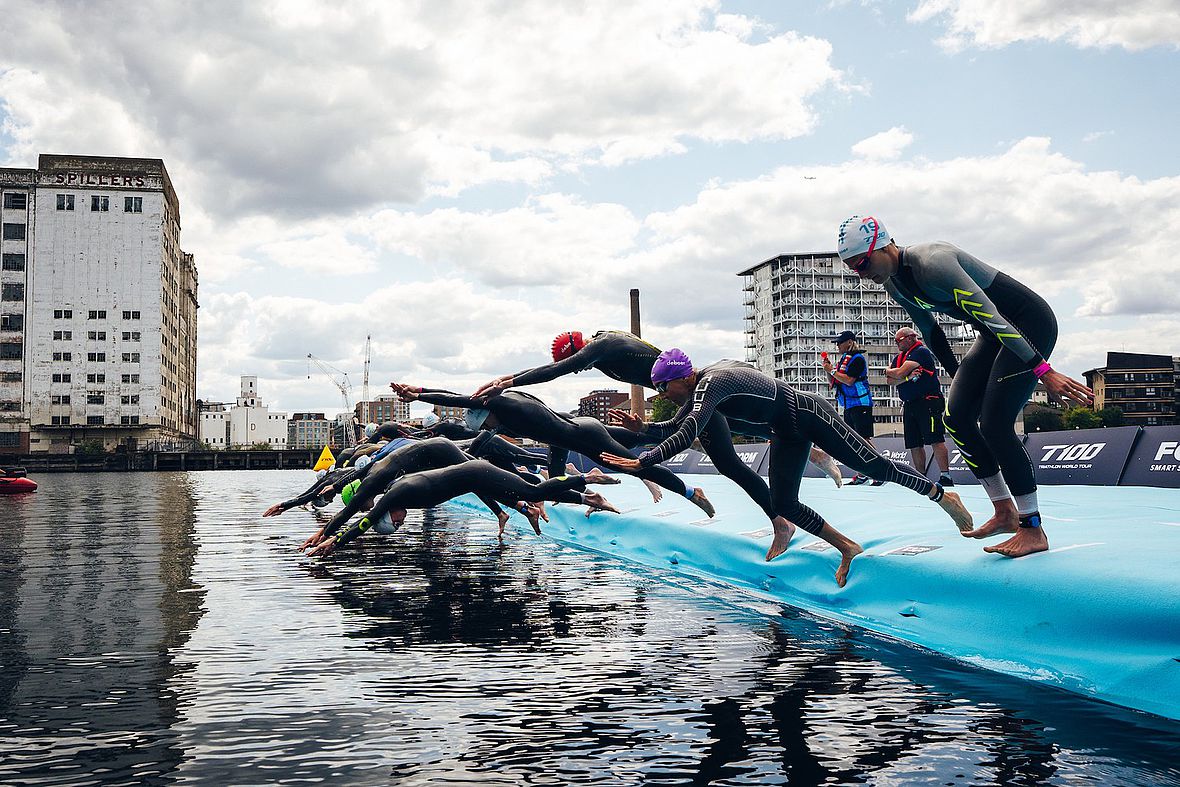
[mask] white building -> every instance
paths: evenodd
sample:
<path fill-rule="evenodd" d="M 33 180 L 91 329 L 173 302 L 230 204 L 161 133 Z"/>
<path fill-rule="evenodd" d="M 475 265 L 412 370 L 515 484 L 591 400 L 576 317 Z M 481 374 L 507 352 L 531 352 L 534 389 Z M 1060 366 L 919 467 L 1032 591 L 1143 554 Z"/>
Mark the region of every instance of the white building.
<path fill-rule="evenodd" d="M 82 440 L 101 440 L 108 450 L 121 443 L 134 447 L 144 442 L 193 440 L 197 435 L 196 399 L 197 273 L 193 257 L 179 249 L 180 207 L 163 162 L 157 159 L 40 155 L 37 170 L 0 169 L 3 268 L 0 289 L 0 446 L 23 451 L 67 451 Z"/>
<path fill-rule="evenodd" d="M 240 396 L 229 410 L 208 411 L 201 413 L 200 436 L 201 441 L 216 449 L 237 448 L 246 448 L 262 443 L 276 450 L 286 449 L 288 437 L 288 416 L 284 413 L 271 413 L 257 393 L 257 376 L 242 376 Z"/>
<path fill-rule="evenodd" d="M 747 359 L 763 372 L 783 380 L 795 388 L 832 400 L 831 387 L 821 365 L 821 352 L 827 352 L 835 364 L 839 356 L 832 339 L 843 330 L 855 331 L 867 361 L 878 435 L 901 434 L 901 404 L 894 387 L 887 384 L 883 372 L 897 354 L 894 337 L 897 330 L 913 323 L 903 308 L 895 303 L 881 286 L 853 275 L 833 252 L 782 254 L 743 271 Z M 968 327 L 936 314 L 956 353 L 961 357 L 975 337 Z M 943 374 L 944 391 L 949 379 Z"/>

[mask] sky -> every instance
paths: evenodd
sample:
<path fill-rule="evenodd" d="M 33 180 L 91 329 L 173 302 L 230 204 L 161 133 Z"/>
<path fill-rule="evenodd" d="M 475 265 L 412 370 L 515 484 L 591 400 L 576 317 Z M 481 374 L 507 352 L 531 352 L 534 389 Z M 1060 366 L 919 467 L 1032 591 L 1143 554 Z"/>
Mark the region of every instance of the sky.
<path fill-rule="evenodd" d="M 545 363 L 553 336 L 562 331 L 628 328 L 628 290 L 641 289 L 644 337 L 661 347 L 679 346 L 702 363 L 743 354 L 741 270 L 785 252 L 834 250 L 837 225 L 852 213 L 878 215 L 900 244 L 948 240 L 1033 287 L 1049 299 L 1061 326 L 1053 366 L 1074 376 L 1104 363 L 1107 350 L 1179 354 L 1180 184 L 1175 138 L 1180 122 L 1180 0 L 834 0 L 814 3 L 695 0 L 452 2 L 59 3 L 0 0 L 0 166 L 34 167 L 41 153 L 163 158 L 180 199 L 183 249 L 195 255 L 200 278 L 198 397 L 232 402 L 242 375 L 258 375 L 260 395 L 273 409 L 338 411 L 342 398 L 330 378 L 307 362 L 308 353 L 349 374 L 352 402 L 360 400 L 365 339 L 371 335 L 370 383 L 374 397 L 392 380 L 465 392 L 494 377 Z M 555 409 L 570 409 L 590 389 L 621 387 L 593 370 L 534 388 Z"/>

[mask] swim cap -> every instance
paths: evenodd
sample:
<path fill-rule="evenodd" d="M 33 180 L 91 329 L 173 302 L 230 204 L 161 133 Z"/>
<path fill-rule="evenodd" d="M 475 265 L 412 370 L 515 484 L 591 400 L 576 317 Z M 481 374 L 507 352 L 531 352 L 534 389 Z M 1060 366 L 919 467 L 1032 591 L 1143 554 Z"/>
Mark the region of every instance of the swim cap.
<path fill-rule="evenodd" d="M 672 348 L 662 352 L 658 357 L 652 367 L 651 378 L 653 384 L 659 384 L 689 376 L 693 373 L 692 362 L 684 352 L 677 348 Z"/>
<path fill-rule="evenodd" d="M 868 252 L 871 248 L 875 251 L 888 245 L 892 240 L 886 228 L 875 217 L 869 216 L 863 217 L 855 215 L 842 222 L 838 232 L 837 252 L 842 261 Z"/>
<path fill-rule="evenodd" d="M 468 429 L 472 431 L 478 431 L 481 427 L 489 414 L 489 410 L 480 408 L 470 408 L 466 411 L 465 418 L 465 423 Z"/>
<path fill-rule="evenodd" d="M 342 502 L 346 505 L 350 504 L 355 494 L 361 483 L 361 480 L 355 480 L 344 486 L 340 493 Z"/>
<path fill-rule="evenodd" d="M 430 428 L 437 424 L 440 420 L 438 415 L 432 412 L 425 415 L 422 419 L 422 424 L 423 428 Z"/>
<path fill-rule="evenodd" d="M 559 361 L 569 357 L 586 345 L 582 333 L 577 331 L 560 333 L 553 341 L 551 349 L 552 355 L 554 361 Z"/>
<path fill-rule="evenodd" d="M 366 438 L 371 438 L 375 434 L 378 429 L 378 425 L 374 423 L 370 423 L 365 426 L 364 434 Z"/>
<path fill-rule="evenodd" d="M 394 533 L 400 527 L 400 522 L 396 524 L 392 521 L 391 513 L 385 512 L 374 524 L 373 529 L 376 533 L 386 535 Z"/>
<path fill-rule="evenodd" d="M 354 465 L 357 470 L 362 469 L 369 465 L 373 461 L 372 457 L 368 455 L 364 455 L 357 459 Z"/>

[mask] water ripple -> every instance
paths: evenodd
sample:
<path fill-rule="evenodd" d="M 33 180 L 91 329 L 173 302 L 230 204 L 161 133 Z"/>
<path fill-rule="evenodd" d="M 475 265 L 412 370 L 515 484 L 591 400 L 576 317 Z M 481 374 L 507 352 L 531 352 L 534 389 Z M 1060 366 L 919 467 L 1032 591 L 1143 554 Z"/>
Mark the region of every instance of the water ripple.
<path fill-rule="evenodd" d="M 306 471 L 47 475 L 37 495 L 0 500 L 0 595 L 0 784 L 296 783 L 541 785 L 828 784 L 971 785 L 1178 784 L 1179 725 L 967 667 L 918 650 L 821 621 L 726 587 L 563 548 L 513 531 L 501 543 L 491 521 L 445 509 L 412 516 L 402 531 L 320 562 L 300 555 L 296 548 L 319 523 L 305 510 L 263 521 L 260 511 L 310 481 Z"/>

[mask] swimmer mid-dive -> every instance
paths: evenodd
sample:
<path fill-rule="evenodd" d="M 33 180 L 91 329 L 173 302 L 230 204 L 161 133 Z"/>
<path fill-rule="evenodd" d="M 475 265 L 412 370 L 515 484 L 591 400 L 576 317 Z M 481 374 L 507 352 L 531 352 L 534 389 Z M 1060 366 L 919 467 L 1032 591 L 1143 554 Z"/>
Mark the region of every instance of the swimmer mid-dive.
<path fill-rule="evenodd" d="M 631 333 L 613 330 L 597 332 L 587 341 L 579 331 L 568 331 L 560 334 L 553 340 L 551 348 L 553 363 L 496 378 L 480 387 L 472 396 L 477 397 L 493 397 L 510 388 L 544 383 L 569 374 L 595 369 L 614 380 L 651 389 L 652 367 L 660 353 L 660 349 Z M 749 485 L 762 483 L 755 472 L 741 461 L 733 448 L 732 433 L 768 439 L 769 435 L 756 426 L 731 420 L 728 425 L 712 422 L 701 429 L 701 443 L 719 472 L 744 488 Z M 841 471 L 835 461 L 821 450 L 813 446 L 809 460 L 832 479 L 838 487 L 842 485 Z"/>
<path fill-rule="evenodd" d="M 534 485 L 483 460 L 471 460 L 458 465 L 406 475 L 398 479 L 377 499 L 369 513 L 357 523 L 341 532 L 309 538 L 304 547 L 312 546 L 311 555 L 324 555 L 362 535 L 379 522 L 387 520 L 392 530 L 400 527 L 410 508 L 426 508 L 438 505 L 462 494 L 472 493 L 519 509 L 528 516 L 535 531 L 540 534 L 539 524 L 534 515 L 529 515 L 524 504 L 546 501 L 588 505 L 586 516 L 597 510 L 619 513 L 600 493 L 585 491 L 588 484 L 618 484 L 619 480 L 597 471 L 577 476 L 556 478 Z"/>
<path fill-rule="evenodd" d="M 557 450 L 550 455 L 550 475 L 563 473 L 569 451 L 575 451 L 594 460 L 605 451 L 622 455 L 639 443 L 639 438 L 624 429 L 613 431 L 596 419 L 587 417 L 573 417 L 554 412 L 538 399 L 524 392 L 509 391 L 486 401 L 438 389 L 429 389 L 391 382 L 391 388 L 405 401 L 421 401 L 440 405 L 468 408 L 467 424 L 470 429 L 486 428 L 544 443 Z M 687 487 L 682 480 L 665 467 L 652 467 L 630 473 L 687 498 L 711 517 L 716 513 L 702 489 Z M 626 446 L 619 438 L 630 443 Z"/>
<path fill-rule="evenodd" d="M 721 361 L 696 371 L 687 355 L 675 348 L 663 352 L 653 367 L 652 379 L 658 390 L 681 407 L 672 420 L 646 425 L 646 432 L 662 442 L 637 458 L 603 455 L 608 464 L 637 469 L 661 463 L 689 447 L 701 429 L 718 411 L 750 423 L 768 425 L 771 431 L 769 482 L 769 512 L 775 534 L 765 559 L 771 560 L 787 550 L 797 525 L 835 546 L 843 556 L 835 577 L 839 586 L 845 584 L 852 559 L 863 551 L 860 545 L 840 533 L 816 512 L 800 502 L 798 495 L 809 447 L 814 442 L 845 465 L 875 478 L 900 484 L 938 503 L 963 532 L 972 528 L 971 517 L 955 493 L 946 491 L 908 466 L 885 459 L 846 425 L 825 401 L 816 396 L 793 389 L 783 381 L 770 378 L 748 365 L 734 361 Z M 754 498 L 766 511 L 767 502 Z"/>
<path fill-rule="evenodd" d="M 1016 535 L 984 550 L 1013 558 L 1049 549 L 1048 541 L 1042 527 L 1033 465 L 1015 429 L 1015 422 L 1039 380 L 1053 398 L 1065 397 L 1085 406 L 1093 403 L 1093 390 L 1053 369 L 1047 361 L 1059 335 L 1056 319 L 1047 302 L 1031 289 L 950 243 L 938 242 L 899 247 L 876 217 L 852 216 L 840 225 L 837 242 L 839 256 L 855 275 L 879 283 L 910 315 L 931 350 L 952 377 L 944 414 L 944 426 L 993 503 L 995 515 L 980 527 L 963 533 L 976 539 L 1003 532 Z M 960 363 L 930 312 L 937 311 L 972 325 L 978 338 Z"/>

